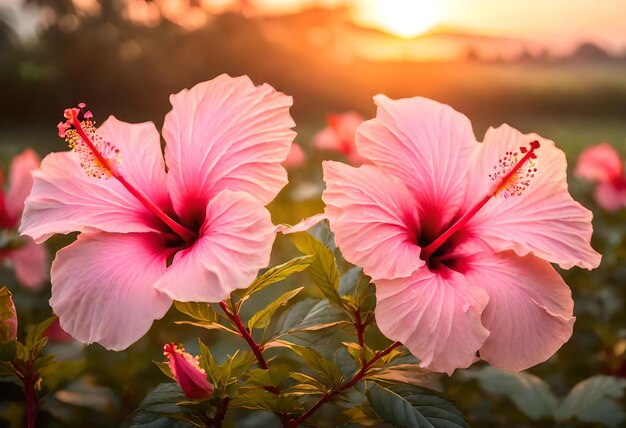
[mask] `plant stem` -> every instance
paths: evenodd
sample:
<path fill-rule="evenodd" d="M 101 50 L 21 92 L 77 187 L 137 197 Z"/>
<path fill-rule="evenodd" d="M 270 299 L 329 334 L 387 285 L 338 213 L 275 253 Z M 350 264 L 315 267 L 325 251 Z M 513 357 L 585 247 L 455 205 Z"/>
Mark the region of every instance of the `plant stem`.
<path fill-rule="evenodd" d="M 254 339 L 251 335 L 249 330 L 245 326 L 242 321 L 237 312 L 231 312 L 225 302 L 218 303 L 226 315 L 233 323 L 239 332 L 240 336 L 246 341 L 254 354 L 261 369 L 268 370 L 268 365 L 262 353 L 262 347 Z M 283 427 L 289 427 L 289 419 L 287 415 L 278 413 L 276 414 L 280 419 Z M 275 386 L 268 386 L 263 389 L 276 395 L 280 395 L 280 389 Z"/>
<path fill-rule="evenodd" d="M 354 326 L 356 331 L 359 345 L 361 349 L 360 352 L 361 362 L 361 366 L 364 366 L 366 362 L 365 359 L 365 352 L 364 348 L 365 344 L 364 337 L 364 333 L 366 325 L 361 321 L 361 317 L 360 310 L 357 308 L 354 314 L 355 320 Z"/>
<path fill-rule="evenodd" d="M 246 341 L 254 354 L 261 369 L 268 370 L 268 365 L 262 353 L 262 348 L 254 339 L 251 335 L 249 330 L 245 327 L 239 315 L 230 311 L 226 303 L 220 302 L 220 306 L 227 316 L 233 323 L 239 332 L 240 336 Z M 280 394 L 279 388 L 272 386 L 264 388 L 268 391 L 278 395 Z"/>
<path fill-rule="evenodd" d="M 229 397 L 225 397 L 222 401 L 220 406 L 214 417 L 213 422 L 213 426 L 216 428 L 221 428 L 228 406 L 229 402 Z"/>
<path fill-rule="evenodd" d="M 28 361 L 26 365 L 26 372 L 24 375 L 23 381 L 25 390 L 26 410 L 27 418 L 27 428 L 35 428 L 35 426 L 37 415 L 37 409 L 38 405 L 37 398 L 36 385 L 39 377 L 37 373 L 32 373 L 32 361 Z"/>
<path fill-rule="evenodd" d="M 392 350 L 401 345 L 401 342 L 394 342 L 387 348 L 375 354 L 373 358 L 364 365 L 352 378 L 352 379 L 340 387 L 325 394 L 306 412 L 296 419 L 289 421 L 287 426 L 290 428 L 295 428 L 307 419 L 318 409 L 336 394 L 352 387 L 366 375 L 368 369 L 381 358 L 389 354 Z"/>

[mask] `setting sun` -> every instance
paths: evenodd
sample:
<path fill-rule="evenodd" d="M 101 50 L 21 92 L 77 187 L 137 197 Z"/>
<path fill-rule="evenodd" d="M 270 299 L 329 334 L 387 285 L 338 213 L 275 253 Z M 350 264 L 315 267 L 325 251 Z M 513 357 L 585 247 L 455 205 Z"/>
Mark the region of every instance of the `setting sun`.
<path fill-rule="evenodd" d="M 398 36 L 407 38 L 416 36 L 430 29 L 437 23 L 439 16 L 436 2 L 421 0 L 371 0 L 362 3 L 361 9 L 359 14 L 361 19 L 369 24 L 380 28 L 388 32 Z"/>

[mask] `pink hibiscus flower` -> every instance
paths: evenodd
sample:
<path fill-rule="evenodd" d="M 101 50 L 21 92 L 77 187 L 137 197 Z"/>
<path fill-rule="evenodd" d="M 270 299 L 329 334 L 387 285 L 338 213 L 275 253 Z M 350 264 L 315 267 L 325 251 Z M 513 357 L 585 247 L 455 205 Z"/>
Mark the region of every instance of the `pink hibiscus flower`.
<path fill-rule="evenodd" d="M 2 236 L 0 247 L 0 262 L 8 261 L 11 265 L 19 282 L 26 287 L 33 290 L 40 290 L 47 278 L 48 256 L 45 247 L 37 244 L 31 239 L 27 237 L 18 237 L 17 231 L 24 206 L 24 202 L 31 190 L 33 181 L 30 172 L 39 167 L 40 159 L 33 150 L 27 149 L 15 158 L 12 163 L 9 174 L 10 185 L 8 191 L 4 194 L 4 176 L 0 168 L 0 232 Z"/>
<path fill-rule="evenodd" d="M 161 149 L 159 134 L 153 123 L 129 124 L 111 117 L 97 130 L 88 111 L 81 122 L 79 109 L 65 110 L 67 121 L 58 125 L 73 151 L 49 154 L 35 173 L 33 191 L 27 200 L 20 231 L 39 242 L 56 233 L 80 232 L 77 241 L 58 252 L 51 271 L 52 293 L 50 303 L 63 329 L 83 343 L 97 342 L 112 350 L 124 349 L 148 332 L 153 321 L 166 313 L 173 299 L 183 301 L 219 302 L 236 289 L 248 286 L 261 268 L 267 266 L 276 230 L 265 207 L 287 183 L 286 171 L 280 164 L 286 157 L 295 134 L 291 129 L 294 123 L 289 113 L 292 99 L 267 85 L 257 87 L 246 77 L 233 78 L 223 75 L 171 96 L 172 110 L 166 115 L 163 130 L 166 145 L 167 173 Z"/>
<path fill-rule="evenodd" d="M 576 171 L 576 175 L 587 180 L 592 181 L 597 183 L 594 196 L 597 204 L 603 209 L 610 212 L 615 212 L 626 207 L 626 178 L 624 175 L 624 163 L 615 149 L 609 143 L 604 143 L 586 148 L 579 156 Z"/>
<path fill-rule="evenodd" d="M 349 163 L 353 165 L 360 165 L 366 160 L 358 153 L 355 143 L 355 134 L 357 129 L 364 119 L 359 113 L 353 112 L 347 112 L 340 114 L 329 114 L 327 118 L 328 126 L 316 134 L 313 142 L 315 147 L 321 150 L 325 150 L 339 152 L 346 156 Z"/>
<path fill-rule="evenodd" d="M 336 241 L 347 260 L 362 267 L 375 283 L 377 296 L 376 319 L 381 331 L 391 339 L 400 341 L 430 370 L 451 373 L 457 368 L 466 368 L 480 358 L 500 368 L 517 371 L 545 361 L 570 338 L 574 321 L 570 290 L 550 263 L 556 263 L 566 269 L 576 265 L 590 269 L 598 266 L 601 257 L 589 244 L 592 232 L 591 213 L 572 199 L 567 190 L 565 156 L 552 142 L 535 134 L 525 135 L 506 125 L 488 131 L 482 144 L 477 143 L 468 119 L 448 106 L 423 98 L 392 100 L 380 95 L 374 98 L 378 106 L 377 117 L 364 123 L 357 131 L 357 149 L 374 164 L 355 168 L 336 162 L 324 162 L 324 176 L 328 187 L 323 196 Z"/>

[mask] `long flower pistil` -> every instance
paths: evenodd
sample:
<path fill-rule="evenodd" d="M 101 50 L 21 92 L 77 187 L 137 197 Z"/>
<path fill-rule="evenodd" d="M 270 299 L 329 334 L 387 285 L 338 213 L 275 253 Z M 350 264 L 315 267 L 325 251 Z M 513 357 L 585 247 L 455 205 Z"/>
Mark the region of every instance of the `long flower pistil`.
<path fill-rule="evenodd" d="M 77 108 L 69 108 L 64 111 L 65 122 L 61 122 L 57 125 L 60 137 L 65 139 L 71 150 L 79 154 L 81 166 L 87 174 L 95 178 L 102 179 L 114 178 L 118 181 L 146 208 L 164 223 L 185 242 L 192 242 L 197 238 L 197 234 L 180 224 L 169 216 L 151 200 L 145 193 L 128 182 L 120 171 L 121 155 L 120 150 L 97 134 L 97 129 L 94 123 L 92 114 L 89 110 L 83 114 L 80 120 L 81 111 L 85 108 L 85 103 L 80 103 Z"/>
<path fill-rule="evenodd" d="M 499 159 L 499 164 L 494 166 L 494 172 L 488 176 L 494 183 L 487 194 L 476 203 L 442 234 L 427 246 L 422 249 L 420 257 L 424 260 L 428 260 L 441 246 L 470 220 L 492 197 L 500 195 L 506 198 L 513 196 L 521 196 L 524 190 L 529 186 L 531 179 L 535 177 L 537 170 L 535 163 L 537 156 L 535 152 L 540 146 L 540 142 L 535 140 L 530 143 L 530 148 L 520 147 L 519 152 L 506 152 L 504 156 Z M 520 160 L 519 155 L 523 155 Z"/>

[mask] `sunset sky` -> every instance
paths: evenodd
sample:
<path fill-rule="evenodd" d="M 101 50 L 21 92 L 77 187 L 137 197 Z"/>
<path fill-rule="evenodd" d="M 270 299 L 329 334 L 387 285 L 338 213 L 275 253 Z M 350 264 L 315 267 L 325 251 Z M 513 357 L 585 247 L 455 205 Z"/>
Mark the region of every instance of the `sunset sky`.
<path fill-rule="evenodd" d="M 247 0 L 258 14 L 294 13 L 307 7 L 349 5 L 355 21 L 362 25 L 377 28 L 404 38 L 416 36 L 434 28 L 477 34 L 510 37 L 549 47 L 553 51 L 566 51 L 582 41 L 596 42 L 616 53 L 626 51 L 626 0 L 401 0 Z M 0 6 L 12 10 L 13 27 L 27 36 L 35 31 L 38 21 L 32 5 L 24 7 L 25 0 L 0 0 Z M 202 0 L 201 4 L 214 11 L 225 10 L 244 0 Z M 178 9 L 189 0 L 156 0 L 160 4 L 168 4 Z M 97 4 L 97 0 L 73 0 L 78 7 L 87 7 Z"/>
<path fill-rule="evenodd" d="M 317 4 L 334 5 L 341 3 L 351 4 L 355 8 L 357 17 L 361 22 L 374 26 L 381 26 L 377 4 L 383 8 L 400 8 L 408 3 L 410 11 L 400 15 L 405 22 L 407 15 L 415 17 L 416 27 L 420 27 L 420 17 L 415 10 L 424 10 L 431 15 L 433 10 L 437 16 L 435 26 L 458 27 L 467 31 L 497 35 L 520 37 L 549 43 L 570 44 L 585 40 L 592 40 L 614 50 L 626 49 L 626 1 L 622 0 L 472 0 L 346 0 L 257 0 L 258 7 L 265 12 L 279 12 L 294 11 L 304 6 Z"/>

